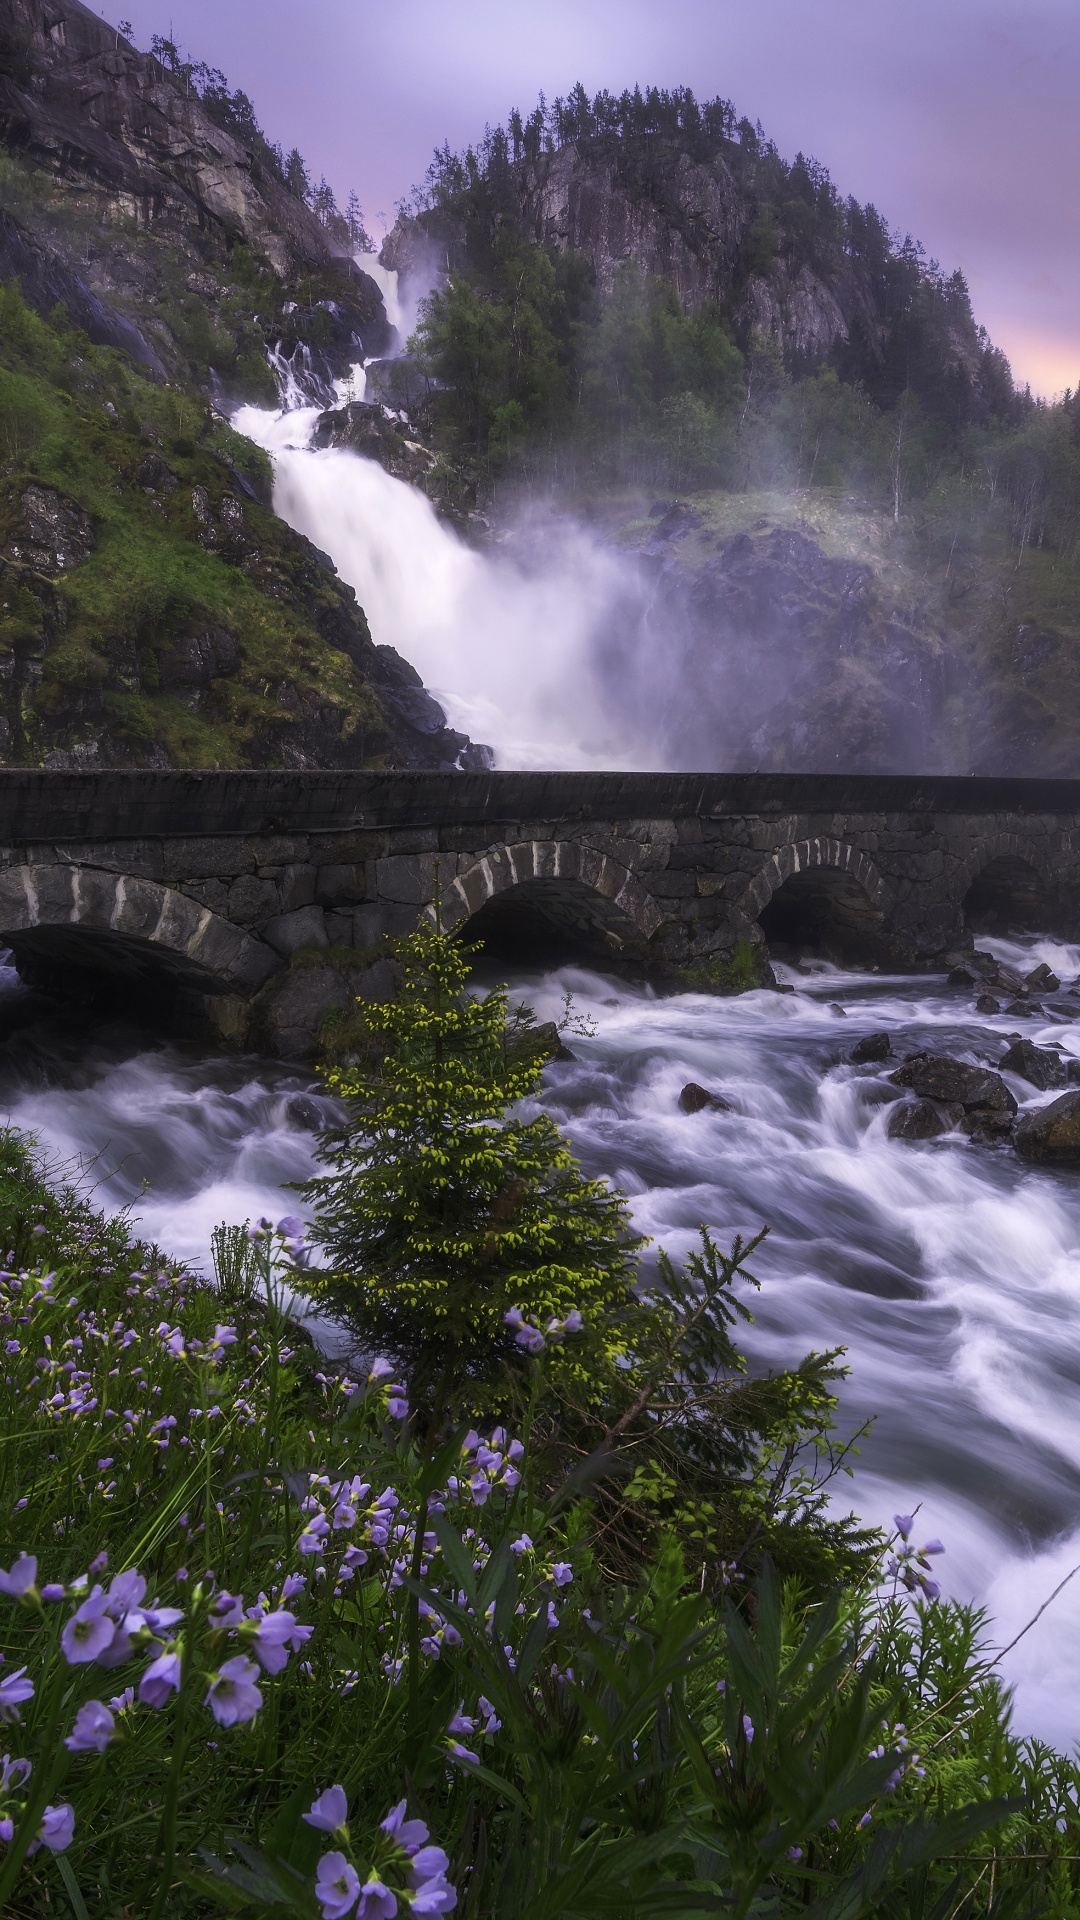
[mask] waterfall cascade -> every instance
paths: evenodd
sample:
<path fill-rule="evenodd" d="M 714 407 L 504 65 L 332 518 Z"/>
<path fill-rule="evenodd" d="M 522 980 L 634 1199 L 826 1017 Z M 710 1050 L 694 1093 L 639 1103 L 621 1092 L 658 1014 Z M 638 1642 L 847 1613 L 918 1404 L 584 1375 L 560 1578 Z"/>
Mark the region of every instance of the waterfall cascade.
<path fill-rule="evenodd" d="M 274 458 L 274 510 L 331 556 L 364 608 L 375 643 L 390 643 L 414 666 L 456 727 L 494 748 L 497 765 L 547 769 L 608 768 L 664 769 L 664 689 L 671 665 L 655 657 L 646 627 L 652 590 L 637 569 L 572 521 L 537 516 L 518 525 L 506 543 L 478 552 L 442 523 L 424 494 L 347 449 L 312 449 L 310 441 L 318 414 L 289 378 L 283 385 L 283 411 L 243 407 L 233 418 L 234 427 L 262 445 Z"/>

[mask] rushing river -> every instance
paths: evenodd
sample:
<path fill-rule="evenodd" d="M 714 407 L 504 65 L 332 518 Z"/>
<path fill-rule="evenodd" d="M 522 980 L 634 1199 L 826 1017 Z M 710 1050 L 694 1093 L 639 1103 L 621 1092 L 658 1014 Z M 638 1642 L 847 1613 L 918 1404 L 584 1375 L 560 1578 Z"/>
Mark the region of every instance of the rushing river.
<path fill-rule="evenodd" d="M 629 1196 L 638 1227 L 677 1256 L 692 1244 L 703 1221 L 722 1237 L 772 1228 L 754 1264 L 762 1285 L 746 1343 L 755 1367 L 791 1362 L 810 1349 L 844 1345 L 852 1371 L 841 1396 L 845 1427 L 877 1417 L 843 1497 L 872 1521 L 921 1503 L 920 1531 L 944 1538 L 943 1578 L 951 1592 L 987 1603 L 1001 1644 L 1018 1632 L 1080 1554 L 1080 1176 L 1025 1167 L 1008 1147 L 978 1147 L 954 1137 L 917 1145 L 887 1139 L 888 1067 L 851 1067 L 845 1057 L 859 1035 L 886 1026 L 900 1055 L 922 1046 L 996 1064 L 1017 1021 L 974 1016 L 970 993 L 937 980 L 840 973 L 822 965 L 808 975 L 789 974 L 795 994 L 753 993 L 727 1002 L 693 994 L 664 999 L 574 966 L 511 981 L 543 1018 L 557 1017 L 568 989 L 596 1032 L 569 1038 L 576 1059 L 549 1067 L 542 1098 L 590 1171 L 609 1175 Z M 281 1186 L 313 1170 L 316 1127 L 329 1106 L 305 1072 L 250 1058 L 198 1058 L 114 1023 L 86 1028 L 40 1009 L 7 971 L 0 978 L 9 1037 L 0 1057 L 0 1103 L 16 1124 L 35 1133 L 55 1166 L 82 1174 L 99 1205 L 130 1208 L 141 1232 L 206 1269 L 212 1225 L 296 1208 Z M 1021 1727 L 1063 1743 L 1080 1737 L 1080 1575 L 1006 1660 Z M 1030 1037 L 1080 1056 L 1080 1003 L 1055 995 L 1056 1011 L 1023 1022 Z M 1080 950 L 1037 941 L 987 946 L 1024 969 L 1045 958 L 1066 982 L 1080 973 Z M 725 1095 L 732 1112 L 681 1114 L 677 1094 L 691 1078 Z M 1011 1080 L 1022 1107 L 1050 1098 Z"/>

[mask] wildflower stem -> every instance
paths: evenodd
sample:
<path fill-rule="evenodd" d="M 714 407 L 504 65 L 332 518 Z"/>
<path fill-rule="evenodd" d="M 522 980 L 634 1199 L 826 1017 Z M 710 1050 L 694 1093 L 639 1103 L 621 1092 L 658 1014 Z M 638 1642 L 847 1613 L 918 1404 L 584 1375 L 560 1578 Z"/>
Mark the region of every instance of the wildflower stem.
<path fill-rule="evenodd" d="M 62 1660 L 56 1659 L 38 1749 L 40 1757 L 33 1776 L 36 1783 L 28 1798 L 24 1812 L 0 1868 L 0 1913 L 7 1911 L 7 1899 L 17 1879 L 27 1850 L 37 1835 L 44 1811 L 67 1763 L 67 1752 L 58 1735 L 65 1690 L 66 1674 Z"/>
<path fill-rule="evenodd" d="M 181 1646 L 181 1679 L 176 1702 L 174 1740 L 165 1799 L 160 1823 L 161 1867 L 153 1903 L 146 1920 L 160 1920 L 168 1896 L 177 1847 L 178 1809 L 188 1743 L 187 1730 L 187 1715 L 194 1669 L 191 1655 L 189 1635 L 185 1634 Z"/>

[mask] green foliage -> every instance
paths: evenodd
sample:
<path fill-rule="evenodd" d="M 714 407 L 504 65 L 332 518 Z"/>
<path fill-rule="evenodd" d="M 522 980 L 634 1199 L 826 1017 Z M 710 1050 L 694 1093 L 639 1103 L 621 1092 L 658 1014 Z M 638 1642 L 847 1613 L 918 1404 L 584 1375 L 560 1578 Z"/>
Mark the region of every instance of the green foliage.
<path fill-rule="evenodd" d="M 712 956 L 706 960 L 686 967 L 682 971 L 682 980 L 689 991 L 708 992 L 726 996 L 753 990 L 762 985 L 764 964 L 763 949 L 755 947 L 749 940 L 738 940 L 727 957 Z"/>
<path fill-rule="evenodd" d="M 47 322 L 31 310 L 11 283 L 0 288 L 0 540 L 22 538 L 23 496 L 30 481 L 53 490 L 87 514 L 94 542 L 88 556 L 50 581 L 18 562 L 6 567 L 0 643 L 8 651 L 34 647 L 40 655 L 11 724 L 15 759 L 38 762 L 48 747 L 103 730 L 139 755 L 160 744 L 177 765 L 242 765 L 280 753 L 296 724 L 295 711 L 279 702 L 273 690 L 285 684 L 338 710 L 343 739 L 358 733 L 381 745 L 386 730 L 373 694 L 348 656 L 325 640 L 317 624 L 322 612 L 341 618 L 324 578 L 269 509 L 245 500 L 244 517 L 258 543 L 261 573 L 252 578 L 246 553 L 203 544 L 192 508 L 192 489 L 203 487 L 215 514 L 225 493 L 238 493 L 231 467 L 268 493 L 269 471 L 264 454 L 215 420 L 204 398 L 182 387 L 155 384 L 113 350 L 95 347 L 70 327 L 61 309 Z M 209 628 L 233 636 L 239 664 L 210 690 L 197 713 L 163 686 L 170 648 Z M 139 470 L 150 453 L 164 462 L 168 483 L 148 496 Z"/>
<path fill-rule="evenodd" d="M 507 1001 L 501 990 L 481 1000 L 465 994 L 469 957 L 451 938 L 431 929 L 395 944 L 402 977 L 398 999 L 364 1009 L 368 1032 L 385 1050 L 374 1066 L 332 1068 L 327 1083 L 346 1105 L 346 1123 L 328 1135 L 321 1151 L 334 1170 L 308 1187 L 330 1270 L 312 1277 L 310 1293 L 366 1341 L 389 1353 L 425 1398 L 433 1394 L 435 1418 L 499 1375 L 515 1344 L 505 1316 L 516 1308 L 530 1325 L 543 1326 L 580 1309 L 591 1329 L 585 1340 L 592 1364 L 600 1366 L 601 1323 L 628 1299 L 634 1247 L 623 1202 L 603 1182 L 586 1181 L 548 1117 L 505 1119 L 505 1109 L 536 1089 L 543 1063 L 506 1049 Z M 566 1368 L 580 1370 L 578 1342 L 567 1348 Z M 612 1366 L 621 1349 L 617 1342 L 606 1361 Z"/>

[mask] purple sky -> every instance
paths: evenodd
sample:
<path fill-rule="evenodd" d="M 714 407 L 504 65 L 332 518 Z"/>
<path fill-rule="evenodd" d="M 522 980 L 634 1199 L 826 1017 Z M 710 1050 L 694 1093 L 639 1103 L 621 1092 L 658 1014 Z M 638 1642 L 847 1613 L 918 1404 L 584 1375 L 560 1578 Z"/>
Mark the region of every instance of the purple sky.
<path fill-rule="evenodd" d="M 1017 376 L 1048 395 L 1080 379 L 1080 7 L 1075 0 L 735 0 L 397 0 L 124 0 L 117 12 L 131 19 L 139 45 L 170 28 L 187 53 L 219 66 L 251 95 L 268 136 L 301 148 L 316 176 L 324 172 L 340 198 L 355 184 L 371 227 L 421 178 L 436 143 L 466 144 L 515 105 L 529 109 L 541 87 L 550 99 L 581 79 L 587 88 L 687 84 L 702 98 L 719 92 L 763 126 L 789 159 L 800 147 L 827 165 L 841 191 L 875 203 L 892 226 L 914 233 L 945 267 L 965 270 L 978 317 L 1010 356 Z"/>

